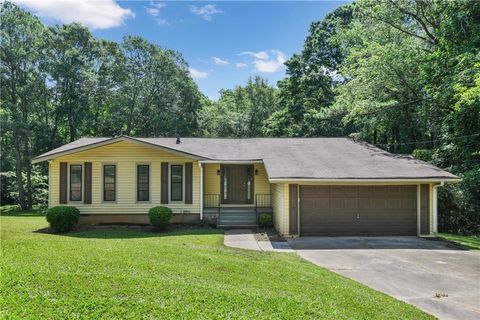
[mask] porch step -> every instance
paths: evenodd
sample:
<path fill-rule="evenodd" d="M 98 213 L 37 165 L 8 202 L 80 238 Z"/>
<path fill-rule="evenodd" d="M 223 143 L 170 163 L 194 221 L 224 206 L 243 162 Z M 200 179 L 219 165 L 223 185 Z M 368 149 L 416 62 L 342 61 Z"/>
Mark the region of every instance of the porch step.
<path fill-rule="evenodd" d="M 257 220 L 256 213 L 250 209 L 246 210 L 242 210 L 236 209 L 237 210 L 229 209 L 231 210 L 222 208 L 218 221 L 218 227 L 238 227 L 257 226 Z"/>

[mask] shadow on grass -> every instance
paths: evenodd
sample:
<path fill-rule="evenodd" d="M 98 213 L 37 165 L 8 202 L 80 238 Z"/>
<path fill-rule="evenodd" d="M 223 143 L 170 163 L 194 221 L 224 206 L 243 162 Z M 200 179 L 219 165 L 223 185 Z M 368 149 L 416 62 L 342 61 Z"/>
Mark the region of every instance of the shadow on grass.
<path fill-rule="evenodd" d="M 81 227 L 73 231 L 65 233 L 57 233 L 53 232 L 47 228 L 34 231 L 40 233 L 46 233 L 63 237 L 68 237 L 90 239 L 123 239 L 146 238 L 158 237 L 181 236 L 204 235 L 216 235 L 223 234 L 223 230 L 197 226 L 170 226 L 167 230 L 161 231 L 156 230 L 149 226 L 88 226 L 86 227 Z"/>
<path fill-rule="evenodd" d="M 19 206 L 14 205 L 10 205 L 8 206 L 4 206 L 0 207 L 0 215 L 3 216 L 25 217 L 40 217 L 45 216 L 45 213 L 43 209 L 36 207 L 32 209 L 28 210 L 21 210 Z"/>

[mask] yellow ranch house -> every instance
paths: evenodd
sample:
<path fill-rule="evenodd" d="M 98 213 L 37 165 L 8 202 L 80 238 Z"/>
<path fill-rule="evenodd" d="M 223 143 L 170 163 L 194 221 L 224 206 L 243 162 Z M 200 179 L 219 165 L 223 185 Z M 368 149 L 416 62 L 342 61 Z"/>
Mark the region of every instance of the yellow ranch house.
<path fill-rule="evenodd" d="M 73 205 L 81 211 L 81 224 L 127 223 L 148 224 L 147 212 L 151 207 L 161 205 L 171 208 L 174 212 L 173 223 L 206 223 L 224 227 L 249 227 L 257 225 L 259 213 L 272 214 L 275 229 L 283 236 L 329 235 L 407 235 L 430 236 L 437 232 L 437 191 L 444 183 L 460 181 L 457 176 L 411 157 L 391 154 L 366 143 L 346 138 L 260 138 L 238 139 L 188 138 L 137 138 L 122 136 L 109 138 L 83 138 L 35 157 L 33 163 L 48 161 L 49 171 L 49 207 L 60 205 Z"/>

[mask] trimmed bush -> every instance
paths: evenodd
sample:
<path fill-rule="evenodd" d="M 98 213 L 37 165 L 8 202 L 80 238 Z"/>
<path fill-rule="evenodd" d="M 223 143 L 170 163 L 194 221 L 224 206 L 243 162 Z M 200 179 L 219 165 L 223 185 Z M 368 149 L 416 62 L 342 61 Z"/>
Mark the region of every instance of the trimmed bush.
<path fill-rule="evenodd" d="M 259 218 L 259 226 L 262 227 L 271 227 L 272 225 L 272 217 L 271 215 L 266 213 L 262 213 L 261 215 L 260 213 L 258 220 Z"/>
<path fill-rule="evenodd" d="M 71 206 L 57 206 L 49 209 L 46 214 L 46 219 L 54 230 L 58 232 L 64 232 L 72 230 L 77 226 L 79 219 L 80 214 L 79 210 L 75 207 Z"/>
<path fill-rule="evenodd" d="M 150 222 L 155 228 L 160 229 L 165 229 L 168 225 L 173 215 L 173 213 L 171 209 L 167 207 L 162 206 L 158 206 L 150 209 L 148 213 L 150 221 Z"/>

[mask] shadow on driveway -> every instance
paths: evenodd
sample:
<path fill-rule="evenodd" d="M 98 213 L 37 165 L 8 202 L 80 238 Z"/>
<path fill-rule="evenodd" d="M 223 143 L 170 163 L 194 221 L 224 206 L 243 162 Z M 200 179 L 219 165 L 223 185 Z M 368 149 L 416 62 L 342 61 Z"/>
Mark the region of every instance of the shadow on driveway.
<path fill-rule="evenodd" d="M 297 250 L 317 250 L 340 249 L 400 249 L 433 250 L 460 250 L 460 247 L 454 245 L 440 240 L 432 239 L 427 239 L 411 236 L 405 236 L 401 237 L 303 237 L 296 239 L 289 240 L 288 242 L 291 248 Z"/>

